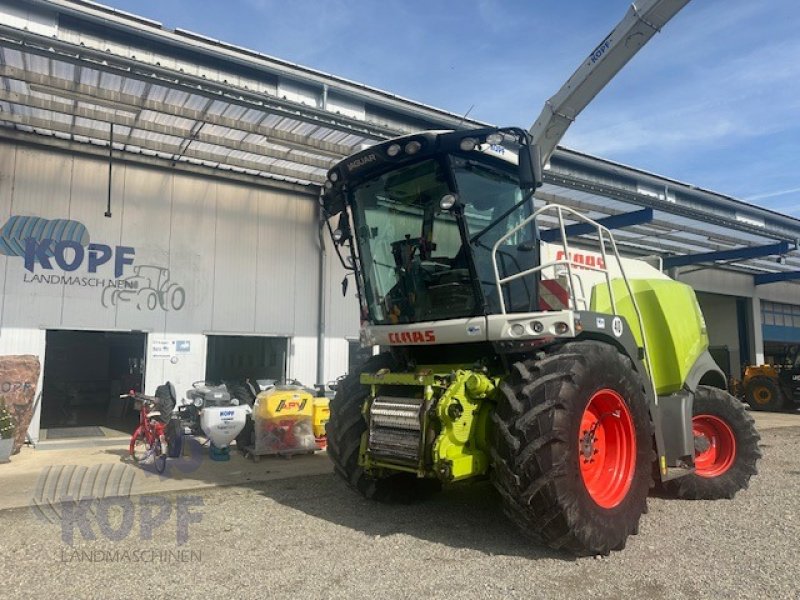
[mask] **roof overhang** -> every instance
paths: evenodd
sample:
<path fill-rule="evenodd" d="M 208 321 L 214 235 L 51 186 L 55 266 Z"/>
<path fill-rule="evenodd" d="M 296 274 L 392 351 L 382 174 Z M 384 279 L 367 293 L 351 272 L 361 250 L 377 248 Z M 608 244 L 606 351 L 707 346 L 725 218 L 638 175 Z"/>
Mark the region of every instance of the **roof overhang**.
<path fill-rule="evenodd" d="M 181 30 L 168 30 L 155 22 L 89 2 L 72 0 L 0 0 L 0 136 L 54 144 L 95 153 L 111 144 L 117 157 L 213 174 L 235 174 L 263 184 L 296 186 L 316 193 L 330 167 L 345 156 L 382 140 L 424 129 L 462 129 L 487 125 L 370 87 Z M 617 224 L 616 236 L 621 248 L 632 254 L 663 256 L 705 255 L 709 260 L 682 268 L 720 267 L 755 274 L 788 273 L 800 270 L 800 259 L 790 251 L 776 260 L 745 249 L 785 243 L 796 249 L 800 233 L 800 221 L 724 195 L 560 147 L 545 174 L 545 186 L 536 194 L 539 202 L 559 202 Z M 650 211 L 646 220 L 623 216 L 642 213 L 643 208 Z"/>

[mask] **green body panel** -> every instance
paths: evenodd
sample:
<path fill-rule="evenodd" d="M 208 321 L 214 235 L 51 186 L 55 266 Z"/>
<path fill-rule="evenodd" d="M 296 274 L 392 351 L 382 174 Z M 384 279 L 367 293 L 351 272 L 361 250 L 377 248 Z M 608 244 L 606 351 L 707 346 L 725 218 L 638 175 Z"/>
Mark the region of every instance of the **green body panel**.
<path fill-rule="evenodd" d="M 446 389 L 436 406 L 436 415 L 442 429 L 433 446 L 433 454 L 435 469 L 441 478 L 448 481 L 455 481 L 485 473 L 489 465 L 488 456 L 484 448 L 480 448 L 476 442 L 477 438 L 486 439 L 485 428 L 488 423 L 486 412 L 481 413 L 483 401 L 495 388 L 494 383 L 485 375 L 468 371 L 456 371 L 450 386 Z"/>
<path fill-rule="evenodd" d="M 708 347 L 708 339 L 705 322 L 694 292 L 691 287 L 676 281 L 664 279 L 630 279 L 629 283 L 642 316 L 651 368 L 657 394 L 671 394 L 682 387 L 692 367 L 700 356 Z M 611 284 L 618 314 L 624 317 L 631 328 L 638 345 L 642 347 L 642 337 L 633 303 L 622 279 L 614 279 Z M 602 313 L 614 314 L 607 284 L 599 284 L 592 289 L 591 310 Z"/>
<path fill-rule="evenodd" d="M 427 386 L 435 385 L 437 381 L 436 377 L 433 373 L 421 372 L 419 371 L 414 373 L 406 372 L 399 373 L 386 371 L 388 372 L 368 373 L 362 373 L 360 377 L 360 383 L 371 386 L 392 385 Z"/>

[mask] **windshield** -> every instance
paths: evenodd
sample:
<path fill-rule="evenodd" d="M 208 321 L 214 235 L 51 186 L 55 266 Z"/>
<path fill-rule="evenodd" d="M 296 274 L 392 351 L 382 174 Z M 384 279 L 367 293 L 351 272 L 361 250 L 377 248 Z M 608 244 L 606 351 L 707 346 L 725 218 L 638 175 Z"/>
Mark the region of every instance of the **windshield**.
<path fill-rule="evenodd" d="M 353 194 L 354 217 L 365 286 L 365 294 L 373 321 L 377 324 L 398 324 L 472 316 L 479 305 L 469 270 L 468 253 L 464 251 L 461 234 L 455 215 L 439 208 L 440 199 L 451 192 L 443 169 L 437 160 L 427 160 L 386 174 L 357 187 Z"/>
<path fill-rule="evenodd" d="M 505 216 L 503 215 L 522 201 L 524 196 L 516 179 L 508 173 L 477 161 L 454 158 L 453 163 L 454 173 L 470 236 L 475 270 L 481 285 L 489 313 L 498 313 L 500 309 L 491 252 L 496 242 L 532 214 L 532 202 L 526 202 Z M 520 229 L 498 246 L 497 259 L 500 276 L 505 277 L 538 265 L 538 255 L 533 226 Z M 535 286 L 532 275 L 504 285 L 506 307 L 509 312 L 526 312 L 536 309 Z"/>

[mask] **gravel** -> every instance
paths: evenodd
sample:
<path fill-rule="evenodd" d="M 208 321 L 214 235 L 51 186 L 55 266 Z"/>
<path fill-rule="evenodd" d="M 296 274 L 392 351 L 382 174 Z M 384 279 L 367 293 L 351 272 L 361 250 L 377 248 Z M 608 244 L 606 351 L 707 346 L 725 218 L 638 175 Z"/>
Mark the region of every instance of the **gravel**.
<path fill-rule="evenodd" d="M 278 598 L 610 598 L 799 598 L 800 534 L 800 427 L 762 431 L 764 458 L 749 490 L 741 493 L 732 501 L 692 502 L 651 498 L 639 535 L 631 538 L 626 549 L 606 557 L 573 559 L 530 544 L 502 517 L 498 497 L 486 482 L 449 490 L 423 505 L 391 507 L 370 503 L 353 494 L 331 475 L 273 481 L 248 487 L 229 487 L 165 496 L 172 504 L 172 516 L 149 539 L 142 539 L 141 497 L 132 499 L 136 514 L 130 535 L 117 542 L 102 535 L 95 515 L 87 519 L 98 539 L 86 542 L 76 528 L 73 546 L 64 543 L 60 527 L 39 519 L 29 509 L 0 511 L 0 587 L 3 598 L 58 597 L 78 598 L 183 597 Z M 177 546 L 175 504 L 191 496 L 204 506 L 190 509 L 202 519 L 188 525 L 189 541 Z M 119 526 L 121 509 L 112 510 L 108 526 Z"/>

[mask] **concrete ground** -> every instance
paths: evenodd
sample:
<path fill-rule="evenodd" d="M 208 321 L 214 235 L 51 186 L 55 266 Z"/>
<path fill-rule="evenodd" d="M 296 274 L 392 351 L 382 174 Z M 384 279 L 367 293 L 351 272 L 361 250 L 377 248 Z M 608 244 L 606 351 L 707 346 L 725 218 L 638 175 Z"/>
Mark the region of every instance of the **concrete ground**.
<path fill-rule="evenodd" d="M 7 464 L 0 465 L 0 510 L 27 506 L 37 502 L 53 501 L 65 495 L 75 497 L 81 490 L 94 496 L 132 495 L 172 492 L 273 480 L 329 473 L 332 469 L 324 451 L 311 456 L 296 456 L 292 458 L 265 457 L 257 464 L 232 451 L 230 462 L 214 462 L 208 458 L 207 447 L 201 447 L 197 444 L 188 444 L 182 459 L 168 459 L 166 471 L 161 477 L 149 469 L 132 464 L 128 459 L 128 438 L 100 440 L 89 438 L 81 442 L 72 441 L 43 443 L 36 449 L 26 447 Z M 800 426 L 800 413 L 778 413 L 752 412 L 759 430 L 784 427 Z M 98 490 L 100 478 L 105 482 L 102 490 Z M 87 491 L 90 482 L 93 487 Z"/>
<path fill-rule="evenodd" d="M 0 570 L 3 574 L 2 597 L 129 598 L 146 584 L 149 596 L 177 598 L 207 596 L 246 598 L 409 598 L 413 597 L 562 598 L 800 598 L 795 569 L 800 565 L 800 519 L 796 501 L 800 494 L 800 414 L 754 414 L 762 434 L 763 459 L 750 487 L 731 501 L 691 502 L 651 498 L 638 536 L 631 538 L 626 549 L 605 558 L 575 560 L 529 543 L 502 517 L 499 500 L 490 485 L 483 483 L 448 490 L 422 505 L 386 506 L 362 500 L 333 476 L 325 453 L 287 459 L 264 459 L 256 465 L 237 456 L 227 464 L 193 459 L 191 452 L 162 477 L 121 461 L 122 447 L 28 451 L 0 468 L 0 517 Z M 115 505 L 67 512 L 52 500 L 62 490 L 100 496 L 127 489 L 130 478 L 132 499 L 119 499 Z"/>
<path fill-rule="evenodd" d="M 169 459 L 163 476 L 154 472 L 151 464 L 143 467 L 133 464 L 128 457 L 128 437 L 100 442 L 89 438 L 83 445 L 79 442 L 42 444 L 36 449 L 25 447 L 9 463 L 0 465 L 0 510 L 57 501 L 60 497 L 102 497 L 156 494 L 238 484 L 244 484 L 327 473 L 331 471 L 330 461 L 324 452 L 287 458 L 275 457 L 262 457 L 258 464 L 233 451 L 229 462 L 218 462 L 208 459 L 208 446 L 202 446 L 197 442 L 187 443 L 183 458 Z"/>

